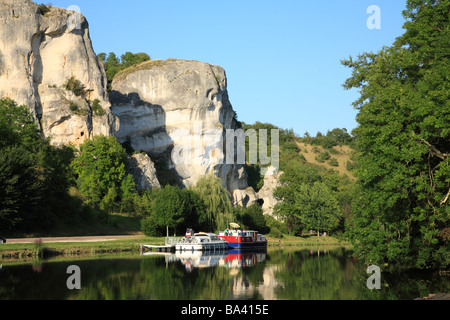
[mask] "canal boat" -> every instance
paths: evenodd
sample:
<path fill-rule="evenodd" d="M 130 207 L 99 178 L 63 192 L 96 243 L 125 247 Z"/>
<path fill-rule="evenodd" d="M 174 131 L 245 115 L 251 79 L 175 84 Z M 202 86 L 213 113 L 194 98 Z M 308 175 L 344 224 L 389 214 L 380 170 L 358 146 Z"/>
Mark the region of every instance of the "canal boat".
<path fill-rule="evenodd" d="M 264 235 L 259 234 L 258 231 L 250 230 L 241 230 L 239 225 L 235 223 L 230 223 L 231 229 L 227 229 L 223 232 L 219 232 L 219 237 L 227 242 L 229 247 L 235 249 L 262 249 L 267 248 L 267 240 Z"/>
<path fill-rule="evenodd" d="M 199 232 L 201 233 L 195 233 L 191 235 L 183 237 L 180 241 L 175 244 L 175 250 L 180 251 L 198 251 L 219 250 L 223 250 L 228 248 L 228 243 L 217 235 L 212 233 Z"/>

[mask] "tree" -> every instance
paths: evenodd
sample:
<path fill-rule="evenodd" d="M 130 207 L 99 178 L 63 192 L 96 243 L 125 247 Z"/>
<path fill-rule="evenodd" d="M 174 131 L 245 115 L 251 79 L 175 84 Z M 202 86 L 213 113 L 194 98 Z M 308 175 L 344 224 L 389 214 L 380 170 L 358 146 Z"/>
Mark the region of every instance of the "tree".
<path fill-rule="evenodd" d="M 174 186 L 167 185 L 161 189 L 156 196 L 152 214 L 155 220 L 159 226 L 166 226 L 166 232 L 167 238 L 169 235 L 169 228 L 173 228 L 176 234 L 176 227 L 184 221 L 184 216 L 186 203 L 188 200 L 183 194 L 179 188 Z"/>
<path fill-rule="evenodd" d="M 449 254 L 449 242 L 440 236 L 449 223 L 450 167 L 449 163 L 450 145 L 450 87 L 449 83 L 450 55 L 448 48 L 450 33 L 449 18 L 450 2 L 437 0 L 409 0 L 403 14 L 406 20 L 404 25 L 405 33 L 396 40 L 392 46 L 384 48 L 377 53 L 364 53 L 355 60 L 351 57 L 342 64 L 353 69 L 352 75 L 344 84 L 345 89 L 358 88 L 361 96 L 353 103 L 359 112 L 357 118 L 360 127 L 354 130 L 357 140 L 357 167 L 355 173 L 359 180 L 359 192 L 352 222 L 352 237 L 358 256 L 374 263 L 386 262 L 420 268 L 448 268 L 450 261 Z"/>
<path fill-rule="evenodd" d="M 35 162 L 31 153 L 22 147 L 13 147 L 11 148 L 2 148 L 0 156 L 0 230 L 4 232 L 10 230 L 19 223 L 23 223 L 25 219 L 32 217 L 43 198 L 42 190 L 42 182 L 39 178 Z"/>
<path fill-rule="evenodd" d="M 68 189 L 71 184 L 70 164 L 74 155 L 71 146 L 58 148 L 51 146 L 49 139 L 42 139 L 36 122 L 28 107 L 24 106 L 19 106 L 13 101 L 9 99 L 0 99 L 0 221 L 0 229 L 10 229 L 14 226 L 15 231 L 36 231 L 40 228 L 50 228 L 56 219 L 62 218 L 66 208 L 70 205 Z"/>
<path fill-rule="evenodd" d="M 338 202 L 328 187 L 323 182 L 315 182 L 312 186 L 308 184 L 302 184 L 299 189 L 299 191 L 296 195 L 296 199 L 295 204 L 298 209 L 300 221 L 309 229 L 313 229 L 317 230 L 318 236 L 320 231 L 325 231 L 329 232 L 337 227 L 341 216 L 341 213 Z"/>
<path fill-rule="evenodd" d="M 127 174 L 125 166 L 127 157 L 125 149 L 121 145 L 114 137 L 96 136 L 91 140 L 86 140 L 80 147 L 80 155 L 72 162 L 72 167 L 78 179 L 77 181 L 80 191 L 86 199 L 86 202 L 96 207 L 107 209 L 109 211 L 115 208 L 115 203 L 121 199 L 128 197 L 134 191 L 131 176 Z"/>
<path fill-rule="evenodd" d="M 296 196 L 299 191 L 302 184 L 312 184 L 317 181 L 322 181 L 322 176 L 319 168 L 298 162 L 292 162 L 284 168 L 284 173 L 280 178 L 280 186 L 275 189 L 273 194 L 278 201 L 274 208 L 274 213 L 277 215 L 287 223 L 288 232 L 291 234 L 301 228 L 301 221 L 299 218 L 301 214 L 300 209 L 296 204 Z"/>
<path fill-rule="evenodd" d="M 115 53 L 112 52 L 107 55 L 105 53 L 101 53 L 97 55 L 98 59 L 103 63 L 108 83 L 108 90 L 111 91 L 111 85 L 115 75 L 120 71 L 124 69 L 141 63 L 150 60 L 150 56 L 145 53 L 140 53 L 134 54 L 130 52 L 127 52 L 121 56 L 120 60 Z"/>
<path fill-rule="evenodd" d="M 198 180 L 197 184 L 191 189 L 197 193 L 204 202 L 206 206 L 207 218 L 207 225 L 210 231 L 223 229 L 226 228 L 232 219 L 232 209 L 231 196 L 227 190 L 222 185 L 221 179 L 212 174 L 208 174 Z"/>
<path fill-rule="evenodd" d="M 246 208 L 238 206 L 235 210 L 235 214 L 239 217 L 239 221 L 247 228 L 251 230 L 255 230 L 262 234 L 266 234 L 270 232 L 270 227 L 268 227 L 261 206 L 258 204 L 253 204 Z"/>
<path fill-rule="evenodd" d="M 11 146 L 21 145 L 33 151 L 41 140 L 38 127 L 35 120 L 27 106 L 18 106 L 15 101 L 7 98 L 0 100 L 0 148 Z"/>

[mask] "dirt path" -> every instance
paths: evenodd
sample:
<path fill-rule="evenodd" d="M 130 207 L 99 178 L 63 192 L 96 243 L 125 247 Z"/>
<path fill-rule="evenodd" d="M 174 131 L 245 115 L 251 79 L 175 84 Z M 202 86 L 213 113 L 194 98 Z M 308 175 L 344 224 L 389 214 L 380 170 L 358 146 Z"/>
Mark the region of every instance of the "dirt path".
<path fill-rule="evenodd" d="M 69 237 L 65 237 L 31 238 L 27 238 L 7 239 L 7 244 L 14 243 L 32 243 L 40 239 L 44 243 L 67 242 L 89 242 L 106 241 L 110 241 L 124 239 L 130 239 L 135 238 L 142 237 L 142 235 L 120 235 L 114 236 L 87 236 Z"/>

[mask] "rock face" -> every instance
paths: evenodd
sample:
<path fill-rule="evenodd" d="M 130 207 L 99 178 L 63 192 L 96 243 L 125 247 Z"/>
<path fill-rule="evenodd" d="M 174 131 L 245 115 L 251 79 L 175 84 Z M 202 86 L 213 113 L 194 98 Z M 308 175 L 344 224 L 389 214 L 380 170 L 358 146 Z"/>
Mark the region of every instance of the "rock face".
<path fill-rule="evenodd" d="M 274 208 L 278 201 L 273 195 L 274 190 L 280 185 L 280 178 L 283 173 L 282 171 L 278 171 L 277 173 L 273 174 L 269 174 L 265 175 L 264 180 L 264 184 L 257 194 L 258 198 L 264 201 L 262 208 L 265 215 L 269 215 L 273 216 L 273 212 Z"/>
<path fill-rule="evenodd" d="M 19 104 L 27 105 L 38 120 L 45 136 L 50 137 L 53 144 L 60 145 L 69 143 L 80 144 L 86 139 L 96 134 L 112 135 L 115 129 L 115 119 L 111 112 L 106 87 L 106 75 L 93 50 L 86 20 L 80 13 L 52 7 L 50 12 L 43 14 L 36 4 L 28 0 L 0 0 L 0 98 L 10 97 Z M 82 95 L 77 96 L 72 92 L 65 89 L 65 83 L 72 77 L 85 87 Z M 95 99 L 97 106 L 101 106 L 102 112 L 92 113 L 92 106 Z"/>
<path fill-rule="evenodd" d="M 173 169 L 184 187 L 192 186 L 199 178 L 207 173 L 212 172 L 222 179 L 223 184 L 230 192 L 247 188 L 247 176 L 243 165 L 226 161 L 227 150 L 223 147 L 227 129 L 237 129 L 237 123 L 234 112 L 228 98 L 226 75 L 224 69 L 203 62 L 170 59 L 163 61 L 159 60 L 149 61 L 123 71 L 116 76 L 113 82 L 110 98 L 113 112 L 120 120 L 120 127 L 115 137 L 122 142 L 128 139 L 135 150 L 141 150 L 157 158 L 164 157 L 169 168 Z M 237 155 L 236 146 L 233 152 Z"/>
<path fill-rule="evenodd" d="M 242 161 L 236 161 L 237 147 L 225 148 L 227 130 L 237 130 L 236 115 L 228 99 L 226 74 L 222 68 L 201 62 L 169 59 L 165 61 L 149 61 L 123 71 L 117 75 L 113 83 L 113 91 L 108 95 L 105 71 L 93 50 L 86 19 L 80 13 L 54 7 L 44 14 L 31 0 L 0 0 L 0 98 L 11 98 L 21 105 L 27 105 L 38 122 L 45 137 L 50 137 L 53 145 L 80 144 L 94 135 L 116 136 L 121 143 L 129 139 L 134 150 L 143 151 L 159 161 L 156 168 L 167 167 L 184 188 L 195 184 L 201 176 L 213 171 L 222 181 L 224 186 L 232 193 L 237 190 L 235 201 L 242 203 L 252 202 L 255 196 L 254 191 L 248 189 L 246 172 Z M 130 161 L 134 163 L 133 171 L 138 188 L 152 188 L 159 185 L 151 159 L 135 157 Z M 75 87 L 67 88 L 69 78 L 73 80 Z M 225 158 L 232 155 L 231 160 Z"/>
<path fill-rule="evenodd" d="M 160 184 L 157 177 L 156 170 L 154 164 L 151 160 L 147 154 L 140 154 L 135 154 L 128 159 L 129 164 L 128 167 L 129 172 L 132 174 L 135 181 L 137 190 L 151 190 L 154 188 L 159 188 Z"/>

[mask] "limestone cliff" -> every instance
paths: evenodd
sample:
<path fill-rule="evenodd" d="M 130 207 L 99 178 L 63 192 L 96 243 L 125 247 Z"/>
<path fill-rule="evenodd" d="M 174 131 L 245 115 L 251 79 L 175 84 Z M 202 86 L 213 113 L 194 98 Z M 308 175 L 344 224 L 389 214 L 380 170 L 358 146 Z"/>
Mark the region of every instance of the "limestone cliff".
<path fill-rule="evenodd" d="M 116 76 L 112 85 L 111 99 L 113 112 L 120 120 L 120 127 L 116 135 L 120 142 L 129 139 L 134 149 L 144 151 L 155 157 L 169 155 L 166 159 L 170 168 L 176 172 L 183 186 L 193 185 L 202 176 L 209 172 L 213 172 L 222 179 L 223 185 L 230 191 L 247 188 L 247 176 L 243 165 L 235 163 L 227 163 L 220 155 L 224 157 L 226 152 L 223 147 L 226 129 L 237 129 L 237 124 L 234 112 L 228 98 L 226 73 L 223 68 L 203 62 L 169 59 L 164 61 L 159 60 L 149 61 L 123 71 Z"/>
<path fill-rule="evenodd" d="M 89 35 L 88 24 L 85 18 L 77 12 L 52 7 L 50 12 L 43 14 L 36 4 L 28 0 L 0 0 L 0 98 L 8 97 L 20 104 L 27 105 L 39 121 L 44 135 L 52 138 L 52 144 L 59 145 L 70 143 L 79 144 L 87 138 L 97 134 L 112 135 L 115 129 L 115 119 L 110 110 L 110 105 L 106 89 L 106 78 L 105 73 L 94 52 Z M 65 83 L 72 77 L 80 82 L 84 89 L 83 94 L 78 96 L 64 87 Z M 96 105 L 102 112 L 92 112 L 92 104 L 97 99 Z"/>
<path fill-rule="evenodd" d="M 105 71 L 94 52 L 89 34 L 88 22 L 80 13 L 54 7 L 44 14 L 31 0 L 0 0 L 0 98 L 9 97 L 21 105 L 27 105 L 39 123 L 45 137 L 50 137 L 53 145 L 78 144 L 95 135 L 116 136 L 121 143 L 128 139 L 135 150 L 144 151 L 167 166 L 181 185 L 187 187 L 196 183 L 200 177 L 210 172 L 215 173 L 235 198 L 235 202 L 241 204 L 254 202 L 256 193 L 247 186 L 247 177 L 244 166 L 234 161 L 225 161 L 225 156 L 231 152 L 224 148 L 227 129 L 237 129 L 236 115 L 228 98 L 226 73 L 223 68 L 202 62 L 170 59 L 151 61 L 124 70 L 116 76 L 112 86 L 113 91 L 108 95 Z M 133 175 L 139 188 L 151 188 L 159 186 L 153 163 L 147 158 L 133 158 Z M 71 90 L 67 85 L 70 78 L 80 90 Z M 157 163 L 156 170 L 161 169 L 161 163 Z M 236 146 L 232 152 L 237 153 Z"/>
<path fill-rule="evenodd" d="M 263 204 L 262 208 L 265 215 L 273 216 L 274 208 L 278 201 L 273 195 L 274 190 L 281 185 L 280 182 L 280 177 L 284 174 L 281 170 L 276 173 L 270 174 L 265 175 L 264 180 L 264 184 L 257 194 L 257 197 L 262 200 Z M 272 168 L 269 169 L 273 172 L 276 170 Z"/>

